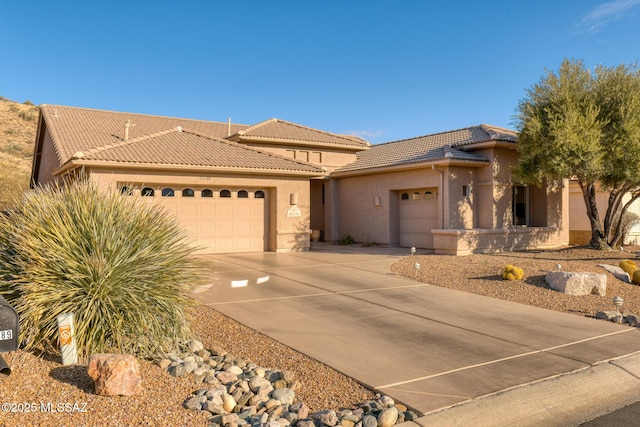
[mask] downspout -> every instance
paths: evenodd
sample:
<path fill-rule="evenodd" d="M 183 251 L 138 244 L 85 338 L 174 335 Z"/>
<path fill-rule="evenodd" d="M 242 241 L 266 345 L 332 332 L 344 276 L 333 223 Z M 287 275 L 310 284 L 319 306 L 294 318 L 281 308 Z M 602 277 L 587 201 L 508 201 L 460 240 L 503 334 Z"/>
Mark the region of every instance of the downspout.
<path fill-rule="evenodd" d="M 440 200 L 441 208 L 440 217 L 441 215 L 441 229 L 444 229 L 444 198 L 443 200 L 444 194 L 443 188 L 444 184 L 444 173 L 443 171 L 439 171 L 433 163 L 432 165 L 432 169 L 440 174 L 440 184 L 439 189 L 442 194 L 439 199 Z"/>

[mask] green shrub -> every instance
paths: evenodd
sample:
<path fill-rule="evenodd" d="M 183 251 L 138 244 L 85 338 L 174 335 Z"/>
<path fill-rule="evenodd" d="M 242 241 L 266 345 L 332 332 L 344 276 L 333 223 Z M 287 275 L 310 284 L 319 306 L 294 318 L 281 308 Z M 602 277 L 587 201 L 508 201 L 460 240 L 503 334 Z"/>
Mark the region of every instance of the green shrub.
<path fill-rule="evenodd" d="M 338 244 L 343 245 L 348 245 L 356 243 L 354 239 L 351 235 L 347 234 L 346 233 L 338 242 Z"/>
<path fill-rule="evenodd" d="M 8 215 L 0 219 L 0 291 L 17 310 L 20 318 L 20 343 L 26 350 L 41 349 L 50 351 L 57 348 L 57 315 L 73 311 L 78 352 L 81 359 L 97 352 L 121 351 L 144 357 L 177 350 L 189 337 L 188 314 L 194 302 L 187 296 L 187 286 L 195 283 L 198 277 L 192 255 L 193 249 L 185 239 L 185 232 L 178 226 L 177 221 L 163 210 L 138 198 L 120 196 L 118 192 L 102 190 L 84 178 L 63 187 L 50 186 L 27 192 Z"/>

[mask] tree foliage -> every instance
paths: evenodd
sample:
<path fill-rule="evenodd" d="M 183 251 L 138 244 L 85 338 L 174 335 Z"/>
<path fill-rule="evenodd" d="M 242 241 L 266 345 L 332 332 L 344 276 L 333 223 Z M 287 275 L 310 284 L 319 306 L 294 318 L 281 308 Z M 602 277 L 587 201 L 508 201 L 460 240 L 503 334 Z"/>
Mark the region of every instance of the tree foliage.
<path fill-rule="evenodd" d="M 525 98 L 518 105 L 516 121 L 520 134 L 519 140 L 520 158 L 514 172 L 525 181 L 539 183 L 545 178 L 569 178 L 575 180 L 581 189 L 592 231 L 591 246 L 603 248 L 620 245 L 622 237 L 622 218 L 632 201 L 640 197 L 640 101 L 640 71 L 636 65 L 621 65 L 614 67 L 597 66 L 593 71 L 586 68 L 582 61 L 574 61 L 565 59 L 557 72 L 547 71 L 538 83 L 527 90 Z M 596 191 L 599 185 L 603 186 L 610 194 L 607 212 L 602 223 L 596 202 Z M 623 203 L 626 194 L 631 194 L 631 198 Z"/>

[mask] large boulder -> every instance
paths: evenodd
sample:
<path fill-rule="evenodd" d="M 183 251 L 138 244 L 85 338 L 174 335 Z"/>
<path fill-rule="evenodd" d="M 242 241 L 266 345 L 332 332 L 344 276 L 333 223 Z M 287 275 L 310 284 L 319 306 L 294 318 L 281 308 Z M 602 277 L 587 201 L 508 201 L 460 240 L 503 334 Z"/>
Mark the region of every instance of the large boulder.
<path fill-rule="evenodd" d="M 595 294 L 601 296 L 606 296 L 606 290 L 607 278 L 606 274 L 600 273 L 568 272 L 558 271 L 549 271 L 545 277 L 545 279 L 550 288 L 569 295 L 584 295 Z"/>
<path fill-rule="evenodd" d="M 122 395 L 136 395 L 142 392 L 142 388 L 139 364 L 137 360 L 134 356 L 125 354 L 94 354 L 89 358 L 88 374 L 94 381 L 96 394 L 105 396 Z"/>

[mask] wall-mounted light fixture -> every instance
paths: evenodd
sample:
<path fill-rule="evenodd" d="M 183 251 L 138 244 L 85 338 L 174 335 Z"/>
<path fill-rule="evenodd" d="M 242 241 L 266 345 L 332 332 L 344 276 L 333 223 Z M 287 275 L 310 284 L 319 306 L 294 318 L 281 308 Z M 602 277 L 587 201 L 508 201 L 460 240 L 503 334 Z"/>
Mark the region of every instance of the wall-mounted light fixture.
<path fill-rule="evenodd" d="M 291 193 L 290 196 L 290 205 L 297 205 L 298 203 L 298 194 L 296 193 Z"/>
<path fill-rule="evenodd" d="M 374 207 L 381 207 L 381 197 L 379 196 L 375 196 L 374 199 Z"/>

